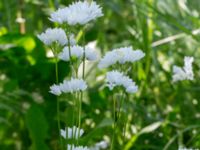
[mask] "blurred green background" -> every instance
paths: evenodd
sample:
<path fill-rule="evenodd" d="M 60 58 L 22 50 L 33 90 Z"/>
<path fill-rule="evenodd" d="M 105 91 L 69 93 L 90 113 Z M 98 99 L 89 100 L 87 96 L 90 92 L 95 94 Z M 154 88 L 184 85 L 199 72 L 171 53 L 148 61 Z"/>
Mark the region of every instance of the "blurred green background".
<path fill-rule="evenodd" d="M 86 43 L 95 42 L 99 52 L 102 56 L 107 51 L 122 46 L 132 45 L 134 49 L 142 49 L 146 54 L 145 58 L 141 61 L 134 64 L 130 75 L 140 87 L 138 94 L 130 95 L 124 104 L 124 115 L 123 119 L 128 120 L 128 123 L 125 140 L 120 135 L 121 130 L 118 131 L 119 135 L 116 139 L 115 150 L 122 150 L 125 148 L 133 150 L 176 150 L 180 146 L 184 146 L 190 148 L 200 148 L 200 35 L 200 0 L 100 0 L 96 1 L 103 7 L 104 16 L 89 25 L 86 35 Z M 55 78 L 54 61 L 49 52 L 50 50 L 46 47 L 37 39 L 36 35 L 42 32 L 49 27 L 56 27 L 48 19 L 50 12 L 71 3 L 71 0 L 1 0 L 0 3 L 0 150 L 56 150 L 57 144 L 59 138 L 58 133 L 56 117 L 56 97 L 48 93 L 49 86 L 55 83 Z M 96 68 L 97 63 L 92 63 L 88 72 L 87 80 L 90 86 L 84 98 L 83 106 L 82 127 L 85 131 L 85 133 L 82 143 L 89 146 L 103 139 L 108 140 L 112 133 L 111 124 L 112 126 L 112 104 L 109 90 L 104 87 L 104 80 L 101 79 L 106 70 L 102 71 Z M 193 69 L 196 78 L 192 81 L 185 81 L 172 83 L 172 64 L 183 66 L 183 60 L 184 56 L 194 56 Z M 72 127 L 70 118 L 72 112 L 72 108 L 70 104 L 70 97 L 61 97 L 61 118 L 63 128 L 66 121 Z M 62 81 L 69 73 L 69 64 L 59 61 L 59 80 Z"/>

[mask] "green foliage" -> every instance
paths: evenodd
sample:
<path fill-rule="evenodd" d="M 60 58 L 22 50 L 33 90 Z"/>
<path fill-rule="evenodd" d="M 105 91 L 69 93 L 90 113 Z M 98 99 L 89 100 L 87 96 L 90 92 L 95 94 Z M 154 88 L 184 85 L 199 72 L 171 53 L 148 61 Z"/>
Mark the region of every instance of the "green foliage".
<path fill-rule="evenodd" d="M 200 60 L 199 28 L 200 24 L 200 0 L 129 0 L 125 1 L 117 0 L 103 0 L 98 2 L 103 6 L 104 16 L 88 26 L 86 37 L 86 42 L 96 41 L 102 55 L 107 51 L 117 47 L 131 45 L 135 49 L 141 49 L 146 52 L 146 57 L 139 63 L 132 64 L 133 69 L 129 74 L 139 86 L 139 92 L 135 95 L 129 95 L 123 106 L 123 112 L 120 127 L 123 127 L 123 123 L 127 121 L 126 136 L 122 141 L 122 130 L 118 129 L 116 136 L 116 140 L 115 149 L 156 150 L 176 150 L 180 146 L 185 146 L 189 148 L 200 148 L 200 133 L 199 122 L 200 114 L 200 82 L 199 78 Z M 49 86 L 55 83 L 55 60 L 51 57 L 47 56 L 50 50 L 37 39 L 36 35 L 48 27 L 53 27 L 58 26 L 47 19 L 50 11 L 71 3 L 71 1 L 51 0 L 25 0 L 21 1 L 9 0 L 1 0 L 0 4 L 0 120 L 0 149 L 5 150 L 27 150 L 25 149 L 37 150 L 56 149 L 59 137 L 59 132 L 57 128 L 56 103 L 56 98 L 49 93 Z M 112 98 L 109 90 L 104 87 L 104 80 L 101 79 L 106 70 L 101 71 L 97 69 L 97 65 L 95 62 L 88 71 L 86 76 L 89 84 L 89 88 L 84 98 L 83 106 L 82 127 L 85 131 L 83 138 L 80 142 L 85 145 L 93 145 L 104 138 L 107 139 L 112 135 Z M 193 65 L 195 77 L 194 81 L 185 81 L 176 83 L 172 83 L 172 65 L 183 65 L 183 56 L 193 56 L 195 60 Z M 65 121 L 70 126 L 73 126 L 71 117 L 73 98 L 67 95 L 60 98 L 62 129 Z M 59 61 L 59 81 L 62 81 L 70 72 L 69 64 L 65 62 Z M 21 24 L 16 22 L 16 17 L 20 11 L 22 16 L 26 20 L 25 25 L 26 33 L 21 35 L 20 30 Z M 129 114 L 127 118 L 125 114 Z"/>
<path fill-rule="evenodd" d="M 47 150 L 49 149 L 47 145 L 46 146 L 45 141 L 48 135 L 48 124 L 44 115 L 44 114 L 37 105 L 32 105 L 27 112 L 26 117 L 26 122 L 27 126 L 30 136 L 32 143 L 30 149 L 31 150 Z"/>

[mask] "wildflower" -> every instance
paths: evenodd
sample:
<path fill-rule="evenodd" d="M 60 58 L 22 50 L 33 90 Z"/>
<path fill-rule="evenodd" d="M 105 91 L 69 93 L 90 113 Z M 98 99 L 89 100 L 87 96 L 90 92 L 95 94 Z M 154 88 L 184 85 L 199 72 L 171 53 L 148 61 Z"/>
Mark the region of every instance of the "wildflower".
<path fill-rule="evenodd" d="M 108 143 L 106 141 L 102 141 L 97 143 L 92 147 L 91 146 L 90 150 L 95 150 L 106 149 L 108 147 Z"/>
<path fill-rule="evenodd" d="M 50 93 L 54 94 L 55 95 L 61 95 L 63 93 L 71 93 L 79 91 L 84 91 L 87 87 L 87 86 L 86 82 L 82 79 L 76 79 L 72 78 L 71 80 L 64 80 L 63 83 L 58 84 L 60 85 L 55 85 L 54 83 L 54 85 L 50 87 Z"/>
<path fill-rule="evenodd" d="M 172 79 L 173 77 L 173 82 L 179 81 L 182 80 L 192 80 L 194 79 L 194 75 L 192 69 L 192 63 L 194 59 L 193 57 L 184 57 L 184 67 L 173 66 L 173 74 Z"/>
<path fill-rule="evenodd" d="M 112 89 L 116 86 L 122 86 L 127 90 L 125 91 L 129 93 L 133 93 L 137 92 L 138 87 L 134 84 L 136 83 L 131 80 L 133 79 L 131 79 L 127 76 L 126 76 L 122 73 L 115 70 L 113 71 L 107 72 L 106 76 L 107 86 L 108 86 L 110 90 L 114 90 Z"/>
<path fill-rule="evenodd" d="M 66 135 L 67 133 L 67 138 L 70 138 L 68 139 L 75 137 L 75 139 L 78 139 L 78 135 L 80 137 L 83 135 L 84 131 L 83 129 L 76 128 L 78 127 L 74 126 L 71 128 L 67 128 L 67 132 L 65 128 L 65 130 L 61 129 L 60 133 L 61 131 L 61 136 L 66 139 Z M 79 129 L 80 130 L 80 134 L 79 131 Z"/>
<path fill-rule="evenodd" d="M 84 53 L 84 48 L 80 46 L 76 45 L 70 47 L 71 57 L 79 58 L 79 59 L 83 57 Z M 86 47 L 85 52 L 85 56 L 87 60 L 92 61 L 97 59 L 97 53 L 93 50 L 88 47 Z M 59 58 L 64 61 L 68 61 L 70 60 L 69 53 L 69 48 L 66 46 L 60 54 L 59 52 Z"/>
<path fill-rule="evenodd" d="M 53 84 L 50 88 L 50 93 L 51 93 L 58 96 L 61 95 L 62 92 L 61 91 L 59 86 L 54 84 L 54 86 Z"/>
<path fill-rule="evenodd" d="M 89 150 L 89 148 L 81 146 L 77 146 L 77 147 L 73 145 L 68 144 L 67 147 L 68 150 Z"/>
<path fill-rule="evenodd" d="M 63 46 L 67 43 L 67 38 L 65 33 L 63 29 L 59 28 L 53 28 L 55 29 L 48 28 L 45 32 L 39 35 L 36 36 L 45 44 L 49 46 L 50 45 L 54 43 L 57 43 Z"/>
<path fill-rule="evenodd" d="M 87 60 L 92 61 L 93 61 L 97 59 L 97 53 L 92 49 L 88 47 L 86 47 L 85 52 L 85 56 Z"/>
<path fill-rule="evenodd" d="M 79 91 L 84 91 L 87 87 L 87 86 L 86 82 L 82 79 L 76 79 L 72 78 L 71 80 L 64 80 L 64 82 L 59 85 L 60 89 L 63 93 L 71 93 Z"/>
<path fill-rule="evenodd" d="M 134 62 L 139 60 L 145 56 L 145 54 L 140 50 L 134 50 L 130 47 L 124 47 L 122 48 L 114 49 L 114 50 L 107 52 L 105 56 L 101 59 L 98 65 L 99 68 L 105 68 L 110 66 L 116 63 L 125 64 L 123 63 L 130 62 Z"/>
<path fill-rule="evenodd" d="M 71 46 L 70 49 L 71 55 L 72 57 L 81 58 L 83 55 L 83 48 L 79 46 L 75 45 L 73 46 Z M 59 55 L 59 57 L 61 60 L 68 61 L 70 60 L 69 51 L 69 49 L 66 45 L 66 48 L 65 46 L 63 50 Z"/>
<path fill-rule="evenodd" d="M 93 1 L 92 2 L 84 1 L 79 1 L 73 3 L 67 7 L 60 9 L 59 9 L 55 12 L 54 12 L 50 15 L 50 19 L 52 22 L 56 22 L 61 24 L 63 23 L 67 23 L 70 25 L 74 25 L 78 24 L 83 25 L 89 22 L 90 21 L 102 16 L 103 16 L 102 9 L 99 5 L 95 4 L 97 3 Z"/>

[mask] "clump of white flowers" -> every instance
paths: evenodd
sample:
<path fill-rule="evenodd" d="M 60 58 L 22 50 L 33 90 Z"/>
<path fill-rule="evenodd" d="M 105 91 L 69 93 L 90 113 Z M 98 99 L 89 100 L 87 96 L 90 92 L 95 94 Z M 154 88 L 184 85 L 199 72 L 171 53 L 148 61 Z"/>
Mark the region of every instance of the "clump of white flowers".
<path fill-rule="evenodd" d="M 110 90 L 114 90 L 112 89 L 116 86 L 122 86 L 127 90 L 125 91 L 129 93 L 133 93 L 137 92 L 138 86 L 137 87 L 134 81 L 127 76 L 126 77 L 123 73 L 116 70 L 108 72 L 107 72 L 106 76 L 107 86 L 108 86 Z"/>
<path fill-rule="evenodd" d="M 58 84 L 60 85 L 55 85 L 55 84 L 50 87 L 50 93 L 51 93 L 55 95 L 61 95 L 63 93 L 71 93 L 75 92 L 82 91 L 86 90 L 87 86 L 86 82 L 83 79 L 79 79 L 71 78 L 71 80 L 64 80 L 63 83 Z"/>
<path fill-rule="evenodd" d="M 57 43 L 63 46 L 67 44 L 67 37 L 63 29 L 59 28 L 53 28 L 55 29 L 48 28 L 45 32 L 40 34 L 40 35 L 37 36 L 43 43 L 49 46 L 53 44 L 53 43 Z"/>
<path fill-rule="evenodd" d="M 145 54 L 140 50 L 133 50 L 132 47 L 123 47 L 121 48 L 115 49 L 106 53 L 105 55 L 100 61 L 98 65 L 99 68 L 104 68 L 108 67 L 117 63 L 121 64 L 120 65 L 116 65 L 119 67 L 124 64 L 127 63 L 132 63 L 139 60 L 145 56 Z M 123 86 L 125 89 L 127 93 L 133 93 L 137 92 L 138 88 L 138 87 L 132 79 L 127 76 L 122 72 L 116 70 L 112 70 L 114 71 L 107 72 L 106 77 L 107 86 L 108 86 L 110 90 L 114 90 L 112 89 L 116 86 Z"/>
<path fill-rule="evenodd" d="M 106 53 L 105 55 L 100 61 L 98 65 L 99 68 L 106 68 L 114 64 L 119 63 L 119 64 L 123 64 L 127 62 L 131 62 L 132 63 L 139 60 L 145 56 L 145 54 L 140 50 L 133 50 L 132 47 L 123 47 L 121 48 L 115 49 Z"/>
<path fill-rule="evenodd" d="M 60 91 L 60 86 L 55 84 L 54 84 L 50 87 L 50 91 L 49 92 L 53 94 L 58 96 L 62 94 L 61 89 Z"/>
<path fill-rule="evenodd" d="M 90 150 L 95 150 L 106 149 L 108 146 L 108 142 L 104 141 L 101 141 L 97 143 L 92 147 L 90 147 Z"/>
<path fill-rule="evenodd" d="M 43 33 L 37 36 L 43 43 L 49 46 L 54 54 L 55 64 L 56 80 L 56 84 L 51 85 L 49 92 L 57 96 L 58 96 L 64 93 L 69 93 L 74 95 L 74 107 L 77 107 L 77 117 L 73 115 L 72 124 L 76 123 L 78 127 L 74 126 L 71 128 L 67 128 L 63 131 L 61 128 L 59 99 L 57 99 L 57 111 L 58 127 L 60 134 L 60 143 L 61 143 L 60 147 L 64 148 L 68 148 L 68 150 L 89 150 L 89 148 L 81 146 L 77 146 L 78 141 L 84 132 L 80 127 L 81 125 L 81 107 L 83 99 L 83 91 L 87 89 L 87 84 L 85 81 L 85 60 L 93 61 L 97 59 L 97 54 L 94 50 L 90 48 L 85 45 L 81 46 L 77 45 L 74 35 L 70 32 L 75 30 L 73 30 L 73 25 L 79 25 L 75 27 L 80 27 L 80 25 L 84 25 L 91 21 L 103 16 L 102 9 L 94 0 L 90 2 L 86 0 L 82 1 L 79 0 L 64 8 L 60 8 L 56 11 L 50 14 L 50 20 L 57 23 L 65 29 L 60 28 L 48 29 Z M 69 80 L 65 80 L 61 83 L 59 83 L 58 76 L 58 62 L 61 60 L 69 62 L 71 70 L 70 74 L 71 76 Z M 82 60 L 77 62 L 82 62 L 83 66 L 82 73 L 82 77 L 79 77 L 78 73 L 80 64 L 73 60 Z M 85 44 L 85 26 L 81 29 L 83 29 L 83 33 L 81 38 L 83 43 Z M 70 145 L 63 145 L 63 140 L 65 140 L 64 144 L 65 143 L 72 144 Z M 73 139 L 68 143 L 67 138 Z M 72 111 L 75 112 L 76 108 Z M 65 26 L 62 24 L 67 24 Z M 73 145 L 75 143 L 77 145 Z"/>
<path fill-rule="evenodd" d="M 62 128 L 60 131 L 61 136 L 66 139 L 66 134 L 67 136 L 68 140 L 69 139 L 73 138 L 78 139 L 78 137 L 81 137 L 83 135 L 84 131 L 83 129 L 78 128 L 75 126 L 71 127 L 73 128 L 69 128 L 69 127 L 64 130 Z M 80 129 L 80 133 L 79 131 Z"/>
<path fill-rule="evenodd" d="M 75 2 L 70 5 L 67 7 L 60 9 L 59 9 L 51 14 L 50 19 L 52 22 L 56 22 L 62 24 L 62 23 L 66 23 L 70 25 L 76 25 L 78 24 L 83 25 L 99 17 L 103 16 L 102 9 L 102 8 L 93 1 L 89 2 L 85 0 L 86 1 L 81 1 Z"/>
<path fill-rule="evenodd" d="M 81 146 L 76 146 L 69 144 L 68 143 L 67 148 L 69 150 L 91 150 L 87 147 Z"/>
<path fill-rule="evenodd" d="M 178 150 L 200 150 L 198 149 L 189 148 L 183 147 L 179 147 Z"/>
<path fill-rule="evenodd" d="M 115 49 L 106 53 L 105 55 L 100 61 L 98 65 L 99 68 L 105 68 L 109 67 L 113 65 L 113 68 L 117 68 L 119 70 L 113 70 L 106 73 L 106 84 L 110 90 L 112 90 L 117 86 L 125 88 L 125 91 L 120 89 L 120 90 L 116 91 L 122 95 L 117 95 L 119 100 L 117 106 L 114 98 L 115 92 L 113 94 L 113 110 L 114 114 L 117 113 L 117 115 L 114 115 L 113 117 L 114 122 L 113 127 L 114 127 L 113 131 L 113 135 L 111 141 L 111 150 L 113 149 L 113 145 L 115 136 L 114 136 L 117 125 L 117 121 L 120 119 L 121 113 L 121 108 L 123 108 L 123 102 L 126 96 L 127 95 L 123 93 L 130 93 L 132 94 L 137 92 L 138 91 L 138 87 L 132 79 L 126 75 L 127 71 L 131 69 L 128 64 L 135 62 L 143 58 L 146 55 L 140 50 L 133 50 L 131 46 L 127 47 L 123 47 Z M 126 126 L 126 122 L 124 127 L 125 128 Z"/>
<path fill-rule="evenodd" d="M 184 80 L 193 80 L 194 78 L 194 76 L 192 68 L 192 64 L 194 60 L 194 58 L 193 57 L 189 57 L 185 56 L 184 59 L 184 65 L 183 67 L 173 66 L 173 74 L 172 79 L 173 77 L 173 82 Z"/>

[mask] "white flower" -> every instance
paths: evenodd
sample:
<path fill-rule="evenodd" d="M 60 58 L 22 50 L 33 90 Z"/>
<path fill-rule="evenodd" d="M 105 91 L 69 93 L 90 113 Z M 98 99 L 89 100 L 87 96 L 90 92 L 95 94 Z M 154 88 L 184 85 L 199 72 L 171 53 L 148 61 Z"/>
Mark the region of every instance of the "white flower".
<path fill-rule="evenodd" d="M 73 45 L 75 46 L 71 46 L 70 49 L 71 55 L 72 57 L 81 58 L 83 55 L 83 48 L 81 46 Z M 67 45 L 59 55 L 58 57 L 62 60 L 67 61 L 71 60 L 70 59 L 69 54 L 69 49 Z"/>
<path fill-rule="evenodd" d="M 192 80 L 194 79 L 194 75 L 192 69 L 192 63 L 194 59 L 193 57 L 184 57 L 184 67 L 173 66 L 173 74 L 172 79 L 173 77 L 173 82 L 179 81 L 182 80 Z"/>
<path fill-rule="evenodd" d="M 86 1 L 81 1 L 75 2 L 70 5 L 67 7 L 60 9 L 59 9 L 55 12 L 53 12 L 50 16 L 50 20 L 53 22 L 57 22 L 62 24 L 63 23 L 67 23 L 70 25 L 74 25 L 78 24 L 83 25 L 89 22 L 90 21 L 102 16 L 103 16 L 102 12 L 102 8 L 93 1 L 91 2 L 89 2 L 85 0 Z"/>
<path fill-rule="evenodd" d="M 126 90 L 127 93 L 136 93 L 138 90 L 138 86 L 135 85 L 135 82 L 134 85 L 127 87 Z"/>
<path fill-rule="evenodd" d="M 123 64 L 127 62 L 134 62 L 139 60 L 145 56 L 145 54 L 140 50 L 134 50 L 130 47 L 124 47 L 122 48 L 114 49 L 114 50 L 107 52 L 105 56 L 101 59 L 98 65 L 99 68 L 105 68 L 110 66 L 118 62 L 118 63 Z"/>
<path fill-rule="evenodd" d="M 73 145 L 68 144 L 67 147 L 68 150 L 89 150 L 89 148 L 81 146 L 77 146 L 77 147 Z"/>
<path fill-rule="evenodd" d="M 97 53 L 92 49 L 88 47 L 86 47 L 85 52 L 85 56 L 87 60 L 92 61 L 93 61 L 97 59 Z"/>
<path fill-rule="evenodd" d="M 89 150 L 95 150 L 106 149 L 108 146 L 108 142 L 104 141 L 101 141 L 97 143 L 93 146 L 89 148 L 91 149 Z"/>
<path fill-rule="evenodd" d="M 178 149 L 179 150 L 197 150 L 199 149 L 188 148 L 180 146 Z"/>
<path fill-rule="evenodd" d="M 39 35 L 36 36 L 45 44 L 48 45 L 50 45 L 54 43 L 58 43 L 63 46 L 67 43 L 67 38 L 65 33 L 63 29 L 59 28 L 53 28 L 55 29 L 48 28 L 45 32 Z"/>
<path fill-rule="evenodd" d="M 133 79 L 131 79 L 127 76 L 126 76 L 122 73 L 118 71 L 114 70 L 114 71 L 107 72 L 106 76 L 107 86 L 108 86 L 110 90 L 114 90 L 112 89 L 116 86 L 122 86 L 127 90 L 125 91 L 129 93 L 133 93 L 137 92 L 138 88 L 135 84 L 136 83 L 131 80 Z"/>
<path fill-rule="evenodd" d="M 72 138 L 78 139 L 78 135 L 80 137 L 83 135 L 84 131 L 83 129 L 80 129 L 75 126 L 71 127 L 73 128 L 67 128 L 67 138 L 71 139 Z M 62 137 L 66 139 L 66 128 L 64 131 L 62 128 L 60 132 Z"/>
<path fill-rule="evenodd" d="M 59 86 L 54 84 L 54 86 L 53 84 L 50 88 L 50 93 L 51 93 L 58 96 L 61 94 L 61 90 L 60 90 Z"/>
<path fill-rule="evenodd" d="M 70 47 L 71 55 L 73 57 L 79 58 L 79 59 L 83 57 L 84 52 L 84 48 L 80 46 L 76 45 Z M 87 60 L 92 61 L 97 59 L 97 53 L 93 50 L 88 47 L 86 47 L 85 52 L 85 56 Z M 65 61 L 69 61 L 70 60 L 69 53 L 69 49 L 67 45 L 60 54 L 59 52 L 59 56 L 58 56 L 61 60 Z"/>
<path fill-rule="evenodd" d="M 60 85 L 55 85 L 54 83 L 54 85 L 50 87 L 50 93 L 54 94 L 55 95 L 61 95 L 63 93 L 71 93 L 79 91 L 84 91 L 87 87 L 87 86 L 86 82 L 82 79 L 76 79 L 72 78 L 71 80 L 64 80 L 63 83 L 58 84 Z"/>
<path fill-rule="evenodd" d="M 187 79 L 192 80 L 194 79 L 194 76 L 192 68 L 192 64 L 194 60 L 194 58 L 192 57 L 184 57 L 184 68 L 185 72 L 187 75 Z"/>
<path fill-rule="evenodd" d="M 84 91 L 87 87 L 87 86 L 86 82 L 82 79 L 76 79 L 72 78 L 71 80 L 64 80 L 64 82 L 59 85 L 60 89 L 63 93 L 71 93 L 79 91 Z"/>

